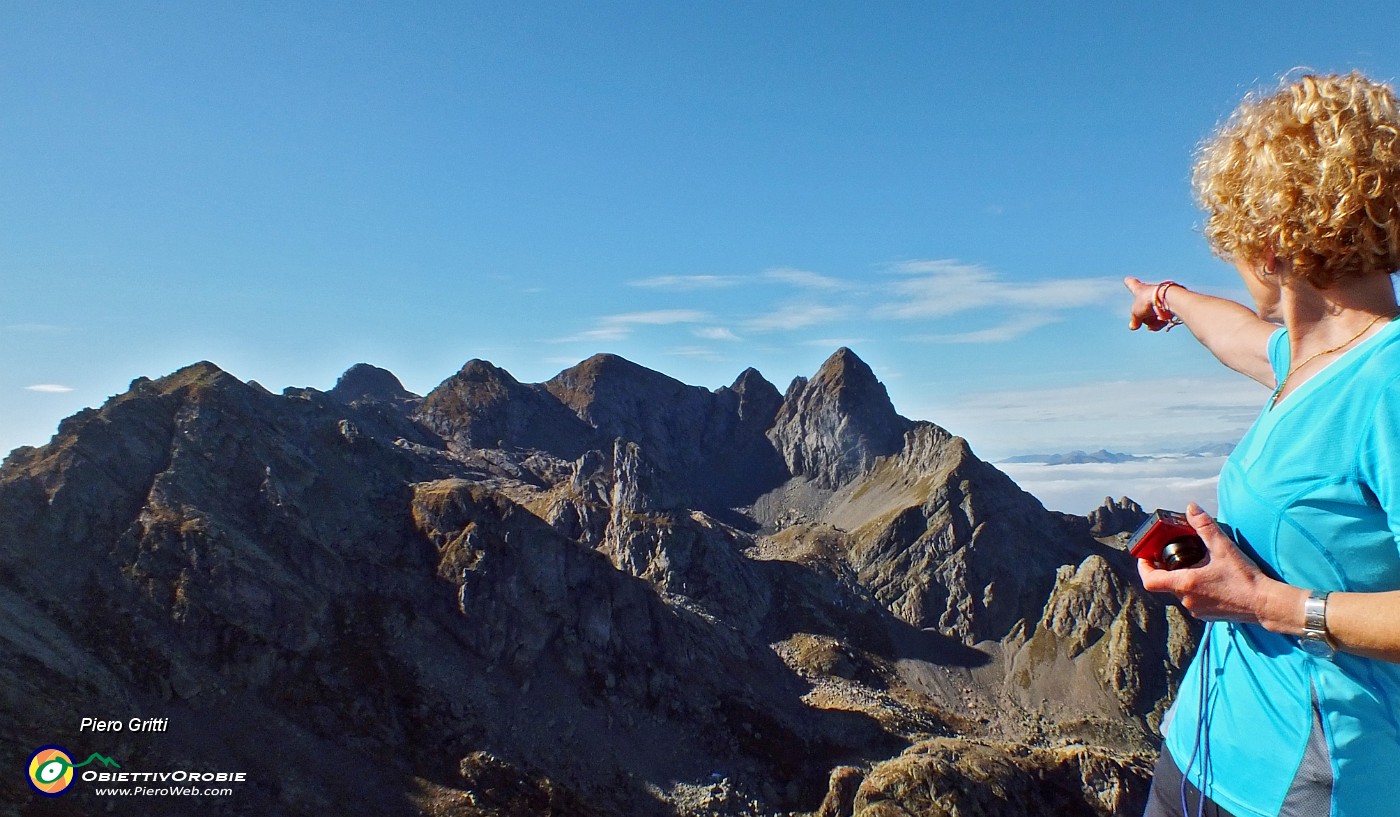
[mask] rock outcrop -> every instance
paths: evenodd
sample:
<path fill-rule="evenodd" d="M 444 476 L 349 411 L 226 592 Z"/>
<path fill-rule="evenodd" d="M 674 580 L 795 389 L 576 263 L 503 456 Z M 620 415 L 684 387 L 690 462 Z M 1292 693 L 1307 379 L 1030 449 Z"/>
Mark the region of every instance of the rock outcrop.
<path fill-rule="evenodd" d="M 1139 807 L 1156 725 L 1195 635 L 1181 611 L 1141 592 L 1119 544 L 1115 512 L 1072 523 L 1051 514 L 944 428 L 899 417 L 871 369 L 845 348 L 783 395 L 751 368 L 717 391 L 693 387 L 612 356 L 596 356 L 542 384 L 525 384 L 485 361 L 473 361 L 421 399 L 380 368 L 356 365 L 329 392 L 291 388 L 278 396 L 201 362 L 66 419 L 46 447 L 18 449 L 0 468 L 0 705 L 7 756 L 55 743 L 114 756 L 129 769 L 212 768 L 246 771 L 249 782 L 227 798 L 194 804 L 213 813 L 507 815 L 861 815 L 1009 813 L 1054 795 L 1066 814 L 1104 814 Z M 169 718 L 165 734 L 79 732 L 79 716 Z M 105 813 L 111 801 L 82 783 L 62 801 L 66 813 Z M 0 801 L 44 806 L 14 777 L 0 779 Z M 146 814 L 188 813 L 191 802 L 150 799 Z"/>
<path fill-rule="evenodd" d="M 850 560 L 863 581 L 891 610 L 914 626 L 954 634 L 969 644 L 1003 638 L 1044 599 L 1054 581 L 1055 569 L 1084 549 L 1065 534 L 1062 525 L 1035 500 L 999 471 L 975 457 L 965 441 L 930 423 L 920 423 L 907 433 L 897 456 L 884 458 L 864 478 L 837 491 L 828 506 L 831 523 L 852 533 Z"/>
<path fill-rule="evenodd" d="M 1097 537 L 1108 537 L 1123 533 L 1132 533 L 1147 519 L 1148 513 L 1135 502 L 1126 496 L 1114 501 L 1111 497 L 1105 497 L 1104 502 L 1087 516 L 1090 526 L 1090 532 Z"/>
<path fill-rule="evenodd" d="M 1105 817 L 1139 813 L 1147 798 L 1143 777 L 1150 773 L 1150 760 L 1143 756 L 1116 756 L 1084 746 L 1068 746 L 1049 749 L 1020 747 L 960 739 L 935 739 L 914 746 L 899 757 L 875 767 L 856 789 L 849 810 L 837 806 L 828 812 L 834 817 L 973 817 L 977 815 L 1016 815 L 1020 817 L 1059 817 L 1066 814 L 1093 814 Z"/>

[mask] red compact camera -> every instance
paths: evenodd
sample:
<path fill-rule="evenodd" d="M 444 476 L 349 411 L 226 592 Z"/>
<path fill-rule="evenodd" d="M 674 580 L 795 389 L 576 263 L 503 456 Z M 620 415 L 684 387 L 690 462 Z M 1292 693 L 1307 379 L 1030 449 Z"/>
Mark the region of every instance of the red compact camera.
<path fill-rule="evenodd" d="M 1191 566 L 1201 561 L 1207 554 L 1206 546 L 1182 513 L 1158 509 L 1151 514 L 1130 538 L 1128 548 L 1131 556 L 1149 561 L 1168 570 L 1173 570 Z"/>

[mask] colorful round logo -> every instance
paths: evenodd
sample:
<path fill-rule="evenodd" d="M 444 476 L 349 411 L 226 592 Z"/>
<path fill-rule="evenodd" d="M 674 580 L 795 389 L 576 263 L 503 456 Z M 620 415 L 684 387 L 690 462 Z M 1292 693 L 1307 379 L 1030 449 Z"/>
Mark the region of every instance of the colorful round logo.
<path fill-rule="evenodd" d="M 44 796 L 53 797 L 63 793 L 71 784 L 75 776 L 72 760 L 66 749 L 54 744 L 37 749 L 29 760 L 28 768 L 29 780 L 32 787 Z"/>

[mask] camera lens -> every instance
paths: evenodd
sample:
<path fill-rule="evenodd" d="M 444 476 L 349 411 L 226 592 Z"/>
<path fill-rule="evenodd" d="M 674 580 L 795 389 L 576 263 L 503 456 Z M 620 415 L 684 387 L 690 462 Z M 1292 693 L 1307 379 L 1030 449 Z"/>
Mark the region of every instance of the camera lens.
<path fill-rule="evenodd" d="M 1197 537 L 1184 537 L 1166 544 L 1161 553 L 1161 562 L 1166 569 L 1173 570 L 1194 565 L 1205 557 L 1206 551 L 1203 541 Z"/>

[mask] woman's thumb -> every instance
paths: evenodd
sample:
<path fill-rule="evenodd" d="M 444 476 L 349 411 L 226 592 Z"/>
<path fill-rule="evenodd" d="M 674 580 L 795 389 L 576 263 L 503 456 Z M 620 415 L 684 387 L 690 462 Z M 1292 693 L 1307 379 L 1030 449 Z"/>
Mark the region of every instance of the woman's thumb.
<path fill-rule="evenodd" d="M 1193 502 L 1188 505 L 1186 513 L 1189 522 L 1199 533 L 1205 530 L 1216 526 L 1215 520 L 1197 504 Z"/>

